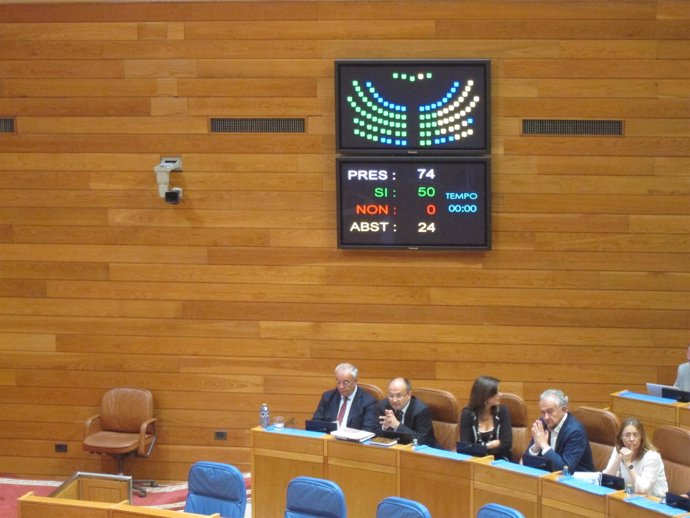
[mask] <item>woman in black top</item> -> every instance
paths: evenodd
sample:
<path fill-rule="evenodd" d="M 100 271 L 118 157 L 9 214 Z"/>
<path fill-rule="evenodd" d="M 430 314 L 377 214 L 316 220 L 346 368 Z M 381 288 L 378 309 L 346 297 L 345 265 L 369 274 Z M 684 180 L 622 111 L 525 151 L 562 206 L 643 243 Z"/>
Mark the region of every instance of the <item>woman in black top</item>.
<path fill-rule="evenodd" d="M 512 446 L 512 428 L 508 409 L 500 404 L 499 380 L 489 376 L 479 376 L 473 384 L 468 405 L 462 411 L 460 422 L 460 438 L 462 442 L 468 442 L 474 444 L 481 444 L 486 447 L 488 455 L 492 455 L 497 459 L 512 460 L 511 450 Z"/>

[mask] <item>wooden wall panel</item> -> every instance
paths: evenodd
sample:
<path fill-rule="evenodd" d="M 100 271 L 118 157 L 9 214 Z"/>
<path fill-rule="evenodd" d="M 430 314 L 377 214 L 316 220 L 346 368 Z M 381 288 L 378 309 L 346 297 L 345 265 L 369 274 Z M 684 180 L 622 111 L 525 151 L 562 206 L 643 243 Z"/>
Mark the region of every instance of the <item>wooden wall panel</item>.
<path fill-rule="evenodd" d="M 464 404 L 474 377 L 486 373 L 501 377 L 503 390 L 523 395 L 534 417 L 539 393 L 552 385 L 567 390 L 574 405 L 607 405 L 611 391 L 643 388 L 646 381 L 672 382 L 690 336 L 690 4 L 682 0 L 569 1 L 455 0 L 423 1 L 176 1 L 105 3 L 25 0 L 0 5 L 0 117 L 16 117 L 16 132 L 0 137 L 0 472 L 65 478 L 75 471 L 113 471 L 115 463 L 82 452 L 83 421 L 96 411 L 103 391 L 119 385 L 141 386 L 153 390 L 161 437 L 151 459 L 127 464 L 137 476 L 182 481 L 196 459 L 221 460 L 249 470 L 248 428 L 256 424 L 259 405 L 268 400 L 273 412 L 301 422 L 310 415 L 321 392 L 332 386 L 332 368 L 343 359 L 359 364 L 362 379 L 385 387 L 390 378 L 405 374 L 418 386 L 447 388 Z M 336 249 L 334 60 L 343 58 L 483 58 L 492 60 L 493 250 L 484 252 L 340 250 Z M 523 136 L 520 123 L 529 118 L 621 119 L 623 137 Z M 247 133 L 208 134 L 210 117 L 298 117 L 306 122 L 303 134 Z M 159 198 L 153 168 L 163 156 L 183 156 L 184 172 L 172 178 L 185 190 L 182 204 L 170 207 Z M 68 453 L 54 453 L 55 442 L 67 443 Z M 214 431 L 226 431 L 227 441 L 214 440 Z"/>

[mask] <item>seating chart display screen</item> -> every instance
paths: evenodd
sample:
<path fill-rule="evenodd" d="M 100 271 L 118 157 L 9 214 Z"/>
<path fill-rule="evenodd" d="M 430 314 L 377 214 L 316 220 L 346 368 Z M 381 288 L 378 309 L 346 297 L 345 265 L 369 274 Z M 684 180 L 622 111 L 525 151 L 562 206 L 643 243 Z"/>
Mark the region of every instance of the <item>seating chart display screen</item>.
<path fill-rule="evenodd" d="M 491 249 L 490 195 L 490 158 L 475 157 L 340 157 L 337 161 L 338 247 L 343 248 L 408 248 Z"/>
<path fill-rule="evenodd" d="M 357 153 L 368 154 L 485 154 L 490 152 L 490 60 L 342 60 L 335 63 L 336 99 L 336 135 L 338 152 L 345 154 Z"/>

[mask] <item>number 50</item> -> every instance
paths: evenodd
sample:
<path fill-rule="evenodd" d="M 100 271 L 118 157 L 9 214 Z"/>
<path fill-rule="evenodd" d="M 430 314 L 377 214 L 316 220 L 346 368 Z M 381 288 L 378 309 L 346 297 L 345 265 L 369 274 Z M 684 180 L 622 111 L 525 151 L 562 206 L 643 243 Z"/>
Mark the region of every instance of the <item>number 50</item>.
<path fill-rule="evenodd" d="M 431 197 L 435 196 L 436 191 L 434 187 L 419 187 L 418 190 L 418 196 L 421 197 Z"/>

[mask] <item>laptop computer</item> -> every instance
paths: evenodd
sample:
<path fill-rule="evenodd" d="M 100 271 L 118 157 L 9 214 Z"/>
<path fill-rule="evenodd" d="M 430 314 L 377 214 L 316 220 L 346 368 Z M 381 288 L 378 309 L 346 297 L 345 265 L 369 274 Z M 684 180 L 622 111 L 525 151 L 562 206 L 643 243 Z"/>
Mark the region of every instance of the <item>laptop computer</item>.
<path fill-rule="evenodd" d="M 623 478 L 614 475 L 610 475 L 603 473 L 601 475 L 601 486 L 602 486 L 617 490 L 623 490 L 625 487 L 625 482 Z"/>
<path fill-rule="evenodd" d="M 412 433 L 401 432 L 390 430 L 377 430 L 376 435 L 382 437 L 394 439 L 397 439 L 399 444 L 410 444 L 413 439 Z"/>
<path fill-rule="evenodd" d="M 662 397 L 662 391 L 664 388 L 669 389 L 675 389 L 676 387 L 661 384 L 651 383 L 646 383 L 647 393 L 650 395 L 658 397 Z"/>
<path fill-rule="evenodd" d="M 680 389 L 676 387 L 669 387 L 667 388 L 662 388 L 662 392 L 661 390 L 662 397 L 675 400 L 679 402 L 686 403 L 690 402 L 690 392 L 685 391 Z"/>
<path fill-rule="evenodd" d="M 539 456 L 527 454 L 522 457 L 523 465 L 549 472 L 553 472 L 553 466 L 551 460 L 542 456 Z"/>
<path fill-rule="evenodd" d="M 472 443 L 468 441 L 459 441 L 456 446 L 457 453 L 469 455 L 476 457 L 483 457 L 488 455 L 487 449 L 484 444 Z"/>
<path fill-rule="evenodd" d="M 690 511 L 690 498 L 682 496 L 670 492 L 666 492 L 666 504 L 670 506 L 685 510 L 686 511 Z"/>
<path fill-rule="evenodd" d="M 337 429 L 337 422 L 333 421 L 313 420 L 305 420 L 305 430 L 321 432 L 328 433 Z"/>

